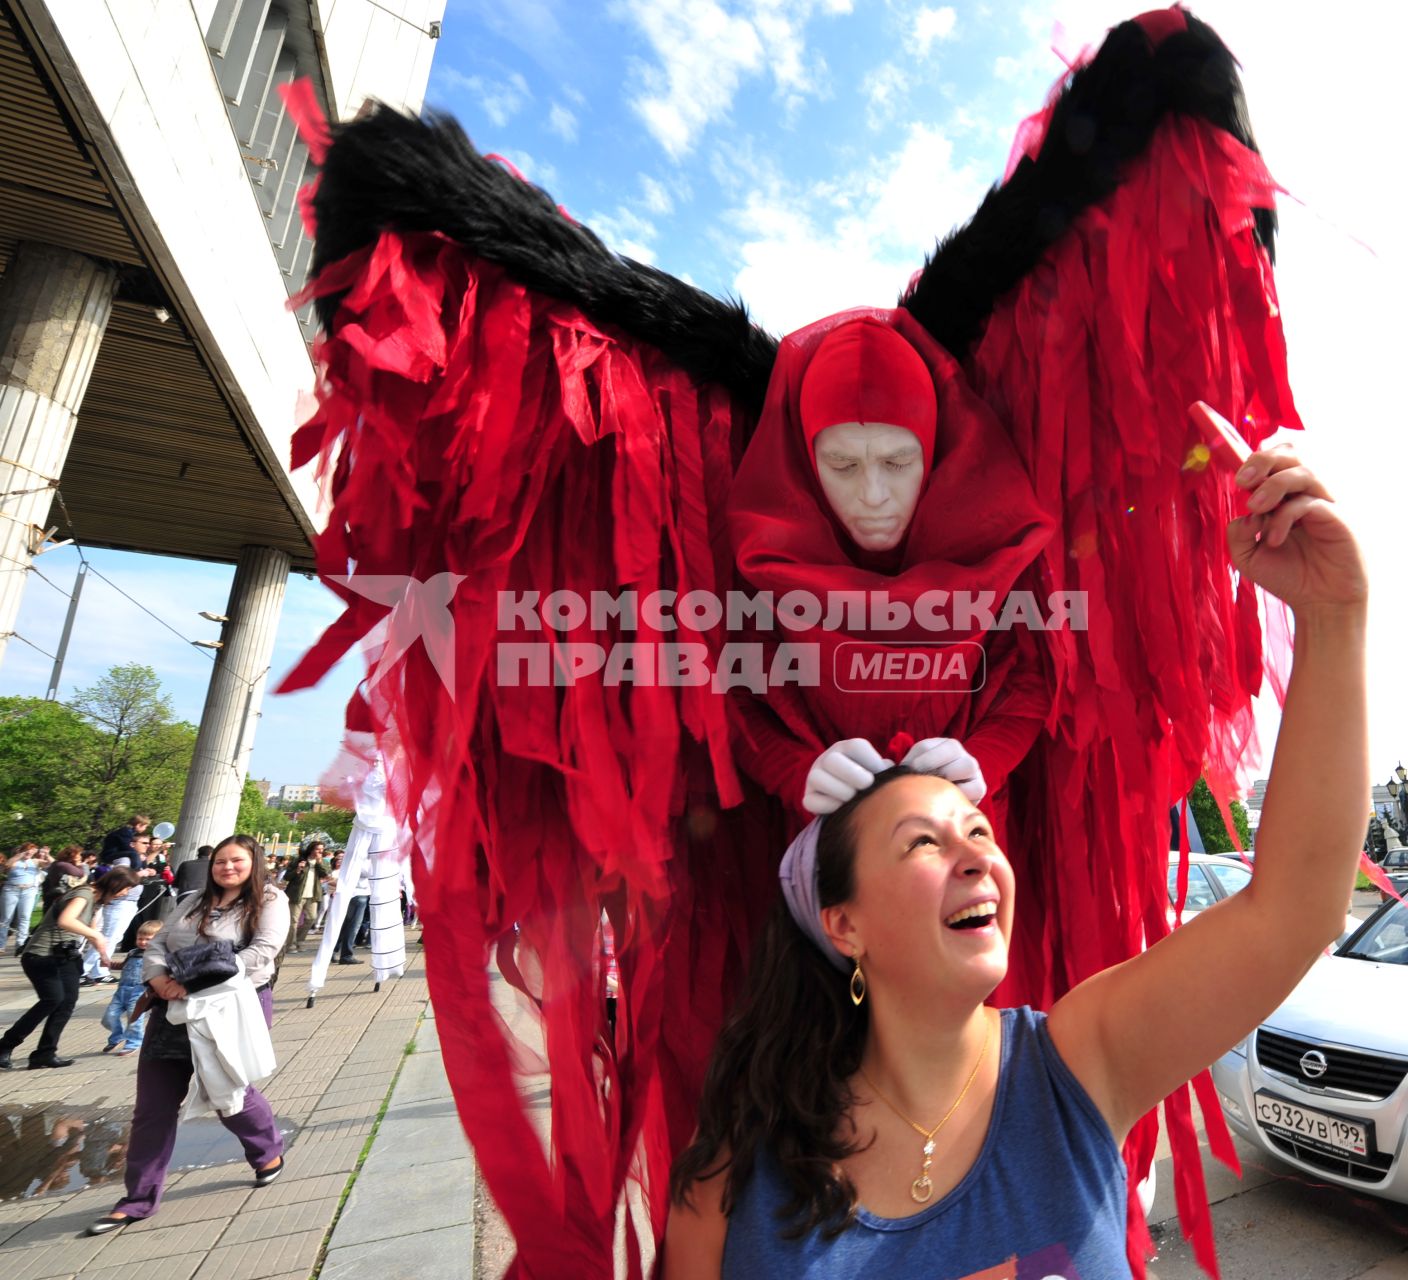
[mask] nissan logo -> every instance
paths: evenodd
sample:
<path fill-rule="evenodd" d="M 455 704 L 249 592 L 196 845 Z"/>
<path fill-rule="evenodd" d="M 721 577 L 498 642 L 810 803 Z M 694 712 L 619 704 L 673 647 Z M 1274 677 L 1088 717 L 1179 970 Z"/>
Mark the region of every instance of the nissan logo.
<path fill-rule="evenodd" d="M 1317 1050 L 1310 1050 L 1300 1058 L 1299 1064 L 1302 1075 L 1309 1079 L 1317 1079 L 1325 1075 L 1328 1069 L 1328 1063 L 1324 1054 Z"/>

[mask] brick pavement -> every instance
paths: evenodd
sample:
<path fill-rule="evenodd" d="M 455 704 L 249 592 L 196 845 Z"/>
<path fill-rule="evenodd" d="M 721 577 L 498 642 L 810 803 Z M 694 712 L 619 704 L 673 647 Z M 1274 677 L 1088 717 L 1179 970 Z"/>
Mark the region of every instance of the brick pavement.
<path fill-rule="evenodd" d="M 91 1239 L 80 1235 L 87 1224 L 110 1208 L 121 1193 L 122 1151 L 134 1093 L 136 1058 L 101 1054 L 108 1034 L 98 1023 L 113 988 L 84 988 L 60 1051 L 78 1060 L 71 1068 L 30 1072 L 23 1067 L 32 1039 L 16 1055 L 17 1069 L 0 1077 L 0 1194 L 27 1198 L 0 1200 L 0 1275 L 10 1280 L 306 1280 L 316 1264 L 345 1189 L 428 1004 L 423 957 L 412 931 L 408 974 L 374 992 L 368 965 L 334 966 L 313 1010 L 305 1009 L 309 953 L 286 956 L 276 991 L 273 1039 L 281 1066 L 265 1089 L 286 1134 L 288 1168 L 277 1183 L 256 1190 L 238 1144 L 212 1117 L 183 1124 L 162 1206 L 152 1218 L 113 1234 Z M 32 991 L 13 957 L 0 958 L 0 1027 L 32 1003 Z"/>

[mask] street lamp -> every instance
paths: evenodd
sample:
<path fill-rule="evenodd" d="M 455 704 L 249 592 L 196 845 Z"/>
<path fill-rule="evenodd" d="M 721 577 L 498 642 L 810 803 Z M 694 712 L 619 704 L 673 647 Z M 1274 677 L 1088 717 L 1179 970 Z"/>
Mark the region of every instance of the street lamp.
<path fill-rule="evenodd" d="M 1391 799 L 1395 800 L 1395 807 L 1398 812 L 1398 821 L 1394 823 L 1401 838 L 1408 835 L 1408 772 L 1400 761 L 1395 770 L 1396 780 L 1391 778 L 1387 784 L 1387 790 Z"/>

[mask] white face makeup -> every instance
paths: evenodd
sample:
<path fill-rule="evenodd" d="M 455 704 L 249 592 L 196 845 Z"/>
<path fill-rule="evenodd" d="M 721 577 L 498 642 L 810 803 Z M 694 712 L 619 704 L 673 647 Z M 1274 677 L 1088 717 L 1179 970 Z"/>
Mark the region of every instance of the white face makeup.
<path fill-rule="evenodd" d="M 818 474 L 829 505 L 853 541 L 863 550 L 881 552 L 891 550 L 900 544 L 913 517 L 924 478 L 923 452 L 918 436 L 908 428 L 887 424 L 840 423 L 827 427 L 815 436 L 814 447 Z"/>

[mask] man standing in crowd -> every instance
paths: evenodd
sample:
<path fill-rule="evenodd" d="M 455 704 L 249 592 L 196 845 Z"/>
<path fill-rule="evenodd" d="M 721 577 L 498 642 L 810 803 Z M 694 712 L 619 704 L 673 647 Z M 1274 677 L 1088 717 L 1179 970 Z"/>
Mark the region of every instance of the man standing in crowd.
<path fill-rule="evenodd" d="M 298 858 L 295 864 L 290 867 L 286 879 L 286 890 L 290 905 L 290 926 L 288 951 L 299 952 L 316 915 L 324 894 L 323 880 L 329 872 L 321 857 L 322 844 L 314 842 Z"/>
<path fill-rule="evenodd" d="M 209 880 L 210 857 L 213 852 L 213 847 L 209 845 L 199 846 L 195 858 L 183 862 L 176 870 L 174 883 L 178 903 L 192 893 L 203 892 Z"/>
<path fill-rule="evenodd" d="M 347 913 L 339 941 L 339 955 L 336 963 L 345 965 L 359 963 L 353 952 L 353 946 L 367 913 L 370 894 L 369 865 L 364 859 L 361 872 L 353 889 L 353 896 L 349 899 Z"/>
<path fill-rule="evenodd" d="M 0 892 L 0 952 L 4 951 L 12 926 L 16 935 L 16 952 L 25 946 L 30 931 L 30 924 L 42 874 L 50 860 L 46 848 L 41 859 L 39 848 L 30 841 L 16 847 L 12 855 L 5 864 L 5 876 Z"/>

